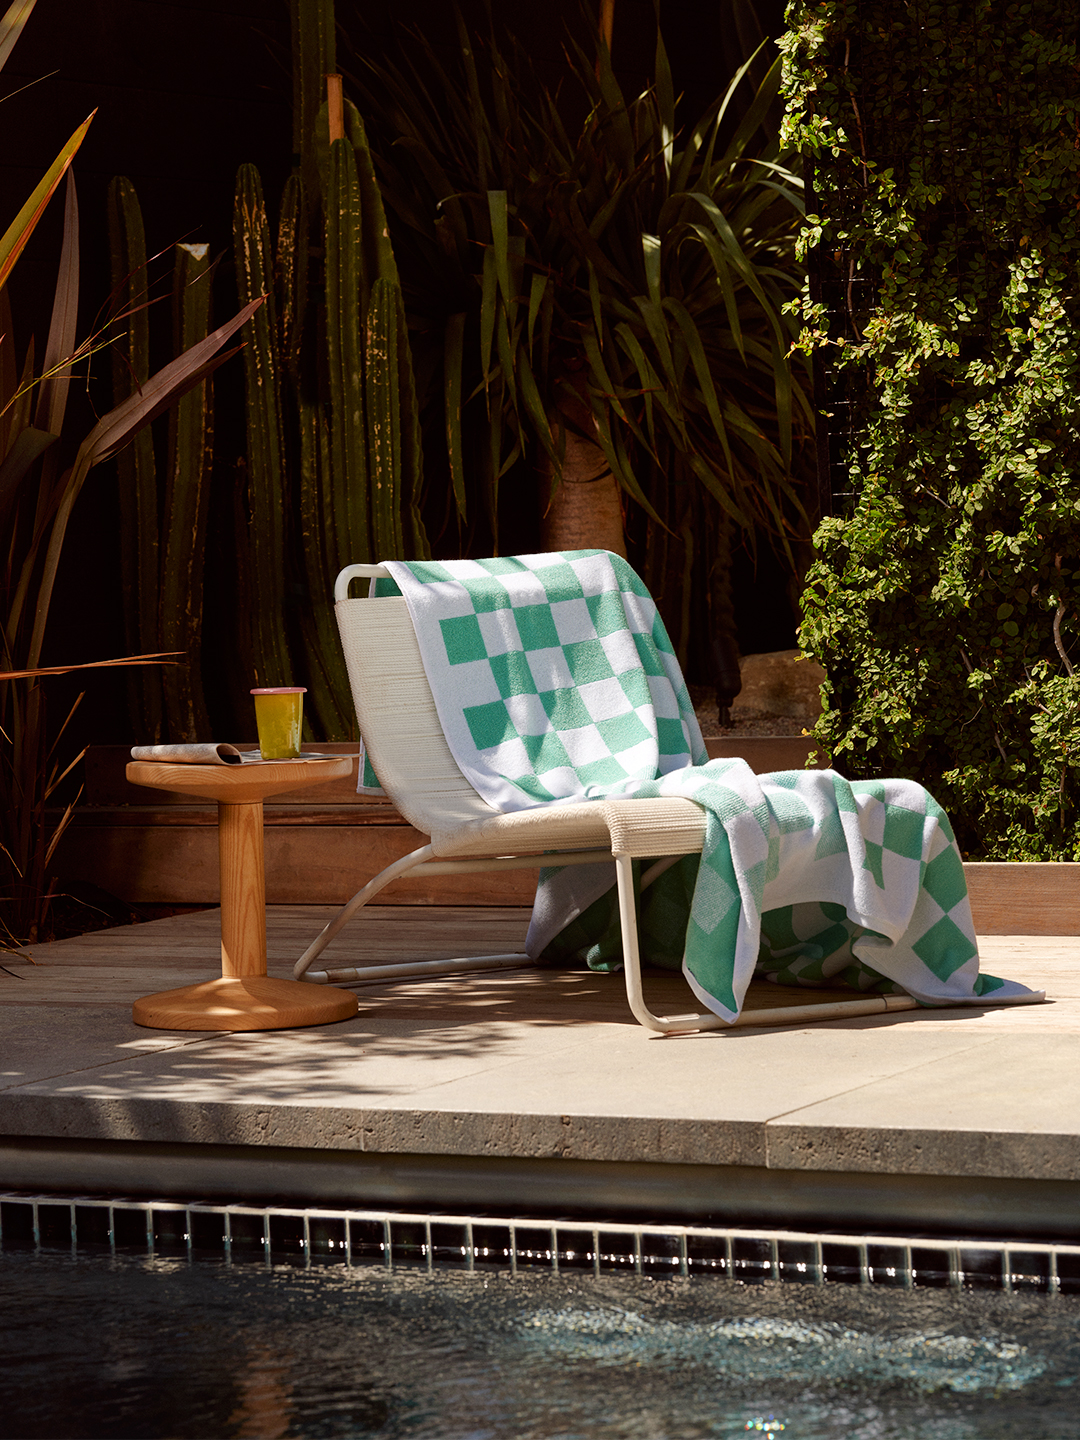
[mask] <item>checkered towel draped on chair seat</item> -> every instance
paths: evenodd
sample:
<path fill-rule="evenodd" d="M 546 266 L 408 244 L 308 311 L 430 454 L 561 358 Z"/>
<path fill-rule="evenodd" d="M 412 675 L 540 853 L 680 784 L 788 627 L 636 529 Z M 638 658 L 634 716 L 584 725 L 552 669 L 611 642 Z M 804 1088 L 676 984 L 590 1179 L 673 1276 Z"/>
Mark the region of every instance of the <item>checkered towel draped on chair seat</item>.
<path fill-rule="evenodd" d="M 385 562 L 396 583 L 377 581 L 375 594 L 404 594 L 448 746 L 465 776 L 484 799 L 503 813 L 549 803 L 614 797 L 685 796 L 703 808 L 707 819 L 703 852 L 680 861 L 646 891 L 641 912 L 644 958 L 681 967 L 702 1003 L 726 1019 L 735 1019 L 755 969 L 780 982 L 908 992 L 928 1005 L 1033 998 L 1027 988 L 981 974 L 962 865 L 948 819 L 924 788 L 902 779 L 850 783 L 829 770 L 756 776 L 741 759 L 709 762 L 682 675 L 656 606 L 629 564 L 605 551 L 583 551 L 474 561 Z M 611 866 L 542 871 L 528 946 L 531 955 L 578 956 L 600 969 L 619 962 Z"/>

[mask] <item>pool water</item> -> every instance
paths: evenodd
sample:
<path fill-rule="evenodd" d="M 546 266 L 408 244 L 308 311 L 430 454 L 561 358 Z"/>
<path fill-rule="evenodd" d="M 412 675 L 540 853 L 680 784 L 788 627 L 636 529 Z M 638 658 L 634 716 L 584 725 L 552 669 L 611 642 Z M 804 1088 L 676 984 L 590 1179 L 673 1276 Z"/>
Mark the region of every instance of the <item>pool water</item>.
<path fill-rule="evenodd" d="M 1080 1297 L 643 1278 L 389 1272 L 373 1267 L 238 1264 L 45 1252 L 0 1254 L 0 1437 L 122 1440 L 335 1437 L 417 1440 L 687 1440 L 767 1434 L 797 1440 L 1080 1440 Z"/>

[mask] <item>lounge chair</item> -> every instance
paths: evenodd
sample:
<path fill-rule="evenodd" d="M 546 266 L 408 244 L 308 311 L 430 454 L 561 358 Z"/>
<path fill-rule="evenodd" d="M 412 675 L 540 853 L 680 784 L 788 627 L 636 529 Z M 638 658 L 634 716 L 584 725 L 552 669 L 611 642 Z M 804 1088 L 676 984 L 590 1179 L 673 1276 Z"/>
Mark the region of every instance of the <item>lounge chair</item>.
<path fill-rule="evenodd" d="M 476 792 L 454 761 L 442 729 L 406 603 L 402 597 L 349 599 L 351 581 L 389 576 L 380 565 L 352 565 L 340 572 L 335 585 L 335 606 L 358 722 L 367 753 L 384 790 L 407 821 L 429 837 L 431 841 L 385 868 L 342 908 L 298 961 L 294 978 L 325 984 L 344 984 L 533 965 L 529 955 L 513 954 L 386 965 L 314 970 L 310 967 L 347 922 L 397 878 L 410 873 L 443 874 L 612 863 L 617 880 L 626 992 L 631 1012 L 642 1025 L 661 1034 L 729 1027 L 731 1023 L 710 1012 L 659 1017 L 650 1010 L 643 995 L 632 860 L 654 860 L 640 877 L 643 890 L 680 857 L 701 852 L 705 834 L 704 811 L 692 801 L 678 796 L 549 803 L 508 814 L 499 813 Z M 917 1007 L 910 996 L 873 993 L 847 999 L 742 1011 L 735 1025 L 776 1025 L 865 1015 Z"/>

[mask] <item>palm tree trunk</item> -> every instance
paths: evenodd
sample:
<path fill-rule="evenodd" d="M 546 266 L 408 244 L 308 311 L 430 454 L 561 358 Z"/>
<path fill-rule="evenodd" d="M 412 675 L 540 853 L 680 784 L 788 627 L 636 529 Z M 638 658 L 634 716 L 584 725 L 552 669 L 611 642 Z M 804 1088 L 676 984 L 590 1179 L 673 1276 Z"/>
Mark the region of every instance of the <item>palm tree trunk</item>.
<path fill-rule="evenodd" d="M 539 474 L 543 512 L 540 526 L 544 550 L 559 551 L 596 548 L 609 550 L 626 558 L 627 552 L 620 490 L 598 442 L 590 437 L 597 431 L 588 403 L 579 395 L 577 399 L 565 395 L 550 417 L 553 441 L 564 446 L 563 464 L 553 493 L 552 488 L 557 472 L 552 462 L 545 456 Z"/>

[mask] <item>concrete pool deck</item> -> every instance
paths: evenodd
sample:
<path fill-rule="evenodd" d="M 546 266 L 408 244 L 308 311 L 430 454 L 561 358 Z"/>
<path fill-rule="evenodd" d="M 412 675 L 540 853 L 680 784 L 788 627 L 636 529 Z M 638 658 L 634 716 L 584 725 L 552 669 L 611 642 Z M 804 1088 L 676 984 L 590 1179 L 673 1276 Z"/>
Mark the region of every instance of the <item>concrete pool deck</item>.
<path fill-rule="evenodd" d="M 988 936 L 981 943 L 984 968 L 1048 991 L 1053 1003 L 1026 1007 L 918 1011 L 806 1025 L 656 1037 L 637 1025 L 626 1006 L 621 975 L 532 969 L 359 987 L 359 1016 L 312 1029 L 232 1035 L 151 1031 L 133 1025 L 129 1007 L 138 996 L 214 976 L 218 911 L 204 911 L 29 948 L 29 954 L 0 956 L 0 1189 L 452 1210 L 807 1226 L 1037 1238 L 1080 1235 L 1080 936 Z M 516 908 L 373 907 L 334 944 L 335 961 L 353 965 L 519 948 L 529 912 Z M 282 976 L 332 911 L 323 906 L 275 906 L 268 911 L 269 973 Z M 661 1009 L 693 1005 L 680 976 L 651 975 L 645 988 Z"/>

